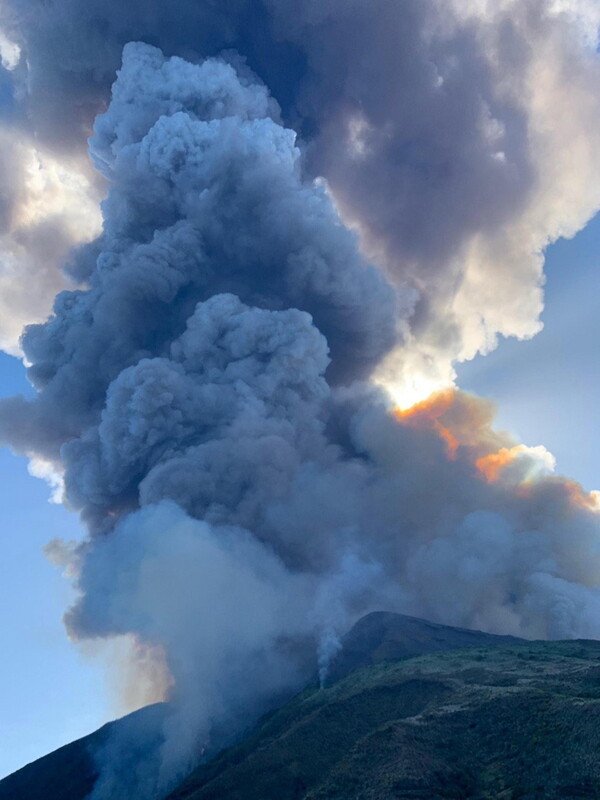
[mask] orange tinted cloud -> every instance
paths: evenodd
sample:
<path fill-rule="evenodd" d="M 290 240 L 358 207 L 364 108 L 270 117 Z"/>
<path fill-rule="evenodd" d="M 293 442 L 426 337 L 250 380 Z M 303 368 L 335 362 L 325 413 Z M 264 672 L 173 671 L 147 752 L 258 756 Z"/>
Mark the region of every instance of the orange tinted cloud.
<path fill-rule="evenodd" d="M 502 470 L 509 464 L 514 461 L 517 456 L 527 450 L 523 445 L 518 445 L 511 448 L 502 448 L 498 451 L 487 455 L 479 459 L 475 462 L 477 468 L 484 477 L 488 483 L 494 483 L 498 478 Z"/>
<path fill-rule="evenodd" d="M 564 486 L 570 502 L 574 507 L 596 512 L 600 511 L 600 492 L 596 491 L 588 492 L 583 489 L 580 484 L 575 481 L 569 480 L 564 480 Z"/>
<path fill-rule="evenodd" d="M 450 459 L 455 459 L 457 452 L 460 443 L 448 427 L 439 420 L 452 406 L 455 396 L 455 390 L 450 388 L 434 393 L 428 398 L 419 402 L 407 409 L 395 408 L 394 413 L 398 421 L 418 429 L 429 429 L 435 431 L 445 443 L 447 454 Z"/>
<path fill-rule="evenodd" d="M 507 466 L 519 460 L 520 464 L 519 474 L 513 476 L 513 480 L 517 478 L 517 483 L 523 484 L 532 482 L 542 477 L 546 477 L 554 471 L 556 465 L 554 457 L 546 448 L 540 445 L 536 446 L 529 446 L 521 444 L 509 447 L 502 447 L 491 453 L 486 454 L 475 461 L 476 467 L 489 484 L 499 480 L 502 473 Z"/>

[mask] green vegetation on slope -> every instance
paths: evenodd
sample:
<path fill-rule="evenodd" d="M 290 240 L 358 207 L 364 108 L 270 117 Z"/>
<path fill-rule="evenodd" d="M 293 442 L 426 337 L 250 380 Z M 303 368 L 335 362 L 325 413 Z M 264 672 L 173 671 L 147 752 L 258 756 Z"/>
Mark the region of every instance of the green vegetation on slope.
<path fill-rule="evenodd" d="M 244 742 L 221 753 L 216 759 L 196 770 L 171 796 L 169 800 L 386 800 L 448 798 L 549 799 L 600 798 L 600 642 L 521 643 L 456 650 L 368 667 L 323 690 L 311 687 L 271 716 Z"/>

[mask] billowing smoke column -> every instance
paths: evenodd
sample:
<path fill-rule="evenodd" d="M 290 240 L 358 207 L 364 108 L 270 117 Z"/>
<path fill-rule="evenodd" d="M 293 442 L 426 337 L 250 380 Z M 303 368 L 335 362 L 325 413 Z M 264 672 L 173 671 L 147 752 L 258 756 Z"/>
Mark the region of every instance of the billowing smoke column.
<path fill-rule="evenodd" d="M 527 450 L 492 432 L 490 410 L 481 402 L 448 392 L 408 411 L 394 413 L 385 398 L 363 381 L 398 340 L 400 313 L 410 305 L 359 252 L 356 237 L 342 224 L 323 185 L 303 182 L 294 133 L 280 124 L 278 107 L 248 68 L 213 59 L 196 66 L 142 44 L 129 44 L 107 113 L 98 118 L 90 150 L 110 184 L 101 237 L 78 253 L 69 269 L 88 281 L 89 288 L 59 295 L 49 322 L 29 327 L 22 340 L 37 398 L 4 400 L 0 408 L 3 437 L 15 448 L 50 462 L 64 475 L 66 501 L 87 521 L 91 539 L 70 556 L 81 597 L 68 616 L 69 631 L 78 638 L 130 635 L 162 657 L 174 686 L 160 761 L 140 769 L 132 788 L 113 764 L 99 782 L 97 797 L 149 796 L 195 759 L 203 743 L 216 744 L 319 665 L 323 678 L 339 634 L 358 614 L 382 606 L 454 623 L 533 636 L 600 636 L 600 532 L 593 500 L 568 482 L 543 475 L 551 467 L 545 452 Z M 307 668 L 306 647 L 316 655 Z"/>
<path fill-rule="evenodd" d="M 341 456 L 326 433 L 332 384 L 364 377 L 397 341 L 402 298 L 358 251 L 356 235 L 345 229 L 323 186 L 302 182 L 294 133 L 278 123 L 279 108 L 249 71 L 215 59 L 196 66 L 142 44 L 128 44 L 109 110 L 97 120 L 91 155 L 110 183 L 101 237 L 74 256 L 69 270 L 88 281 L 88 289 L 60 294 L 49 322 L 29 327 L 22 340 L 37 398 L 5 400 L 0 411 L 4 438 L 14 447 L 51 463 L 64 475 L 66 502 L 81 512 L 93 538 L 74 555 L 81 598 L 67 620 L 74 637 L 132 635 L 163 653 L 179 694 L 177 736 L 167 738 L 160 773 L 143 779 L 162 787 L 213 732 L 213 723 L 233 730 L 281 689 L 306 678 L 305 657 L 286 656 L 282 638 L 293 643 L 320 628 L 332 636 L 328 597 L 344 611 L 336 596 L 340 570 L 362 572 L 362 565 L 345 560 L 340 531 L 314 549 L 307 535 L 285 530 L 278 521 L 303 466 L 327 473 Z M 113 777 L 104 777 L 98 792 L 114 798 Z"/>
<path fill-rule="evenodd" d="M 134 763 L 121 744 L 109 751 L 93 800 L 158 796 L 204 750 L 211 752 L 282 695 L 318 671 L 323 680 L 344 628 L 369 609 L 388 608 L 445 622 L 534 637 L 600 636 L 600 519 L 596 497 L 552 473 L 552 459 L 543 448 L 526 448 L 493 431 L 491 407 L 451 389 L 402 412 L 373 383 L 393 367 L 412 370 L 422 357 L 441 368 L 492 341 L 497 332 L 533 334 L 539 309 L 540 261 L 534 254 L 552 237 L 580 226 L 596 207 L 597 100 L 590 89 L 599 70 L 567 4 L 519 3 L 502 2 L 465 16 L 462 3 L 448 3 L 443 15 L 435 2 L 403 4 L 402 26 L 395 25 L 398 4 L 382 3 L 379 17 L 360 3 L 268 3 L 246 18 L 246 3 L 207 16 L 207 36 L 196 45 L 207 51 L 243 40 L 258 59 L 254 26 L 265 21 L 280 62 L 298 82 L 279 94 L 283 111 L 241 57 L 230 52 L 208 60 L 168 58 L 149 44 L 128 43 L 109 106 L 96 120 L 90 153 L 108 185 L 102 234 L 70 255 L 67 273 L 84 287 L 59 294 L 49 321 L 28 327 L 21 341 L 37 396 L 0 402 L 0 435 L 12 448 L 51 465 L 63 477 L 66 502 L 81 513 L 91 535 L 79 548 L 53 547 L 75 574 L 80 597 L 67 616 L 68 629 L 76 639 L 130 636 L 163 670 L 171 701 L 158 757 Z M 132 27 L 161 26 L 163 19 L 98 2 L 110 22 L 105 50 L 70 38 L 69 70 L 52 69 L 56 43 L 34 15 L 10 18 L 11 34 L 28 53 L 32 115 L 48 148 L 61 149 L 61 116 L 41 102 L 40 80 L 96 109 L 119 41 Z M 569 112 L 548 128 L 549 103 L 570 58 Z M 162 32 L 175 50 L 192 6 L 176 3 L 185 14 Z M 72 1 L 62 6 L 71 25 L 88 12 Z M 308 143 L 301 151 L 287 122 L 295 116 Z M 393 103 L 379 86 L 382 67 L 391 77 Z M 562 153 L 570 119 L 581 137 Z M 506 313 L 506 299 L 517 287 L 522 302 Z M 362 239 L 346 226 L 338 210 L 358 226 Z M 580 193 L 583 164 L 591 187 Z M 269 78 L 275 66 L 263 61 L 261 74 Z M 243 36 L 234 27 L 251 18 Z"/>

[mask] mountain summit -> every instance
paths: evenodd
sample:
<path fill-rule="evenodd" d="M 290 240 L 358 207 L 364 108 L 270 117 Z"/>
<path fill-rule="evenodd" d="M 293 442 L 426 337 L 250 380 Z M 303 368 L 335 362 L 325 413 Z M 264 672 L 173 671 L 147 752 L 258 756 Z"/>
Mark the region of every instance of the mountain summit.
<path fill-rule="evenodd" d="M 331 665 L 328 675 L 329 683 L 339 680 L 358 668 L 378 664 L 382 662 L 409 658 L 435 652 L 477 646 L 494 645 L 519 641 L 516 637 L 496 635 L 474 630 L 439 624 L 418 618 L 389 612 L 371 612 L 359 620 L 342 640 L 342 647 Z"/>

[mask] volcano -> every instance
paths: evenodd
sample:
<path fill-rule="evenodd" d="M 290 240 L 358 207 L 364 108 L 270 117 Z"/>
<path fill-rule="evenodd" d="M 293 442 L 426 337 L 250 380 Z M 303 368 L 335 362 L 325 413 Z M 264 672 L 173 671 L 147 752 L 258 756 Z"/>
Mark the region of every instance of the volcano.
<path fill-rule="evenodd" d="M 600 641 L 533 642 L 449 626 L 397 614 L 378 612 L 362 617 L 344 637 L 341 650 L 333 662 L 325 689 L 314 682 L 278 709 L 264 716 L 257 726 L 193 771 L 170 796 L 170 800 L 336 800 L 351 797 L 363 799 L 501 797 L 600 798 L 600 766 L 594 752 L 600 738 Z M 26 766 L 0 782 L 0 800 L 86 800 L 97 776 L 94 755 L 117 727 L 136 736 L 129 768 L 160 746 L 165 706 L 158 704 L 139 710 Z"/>

